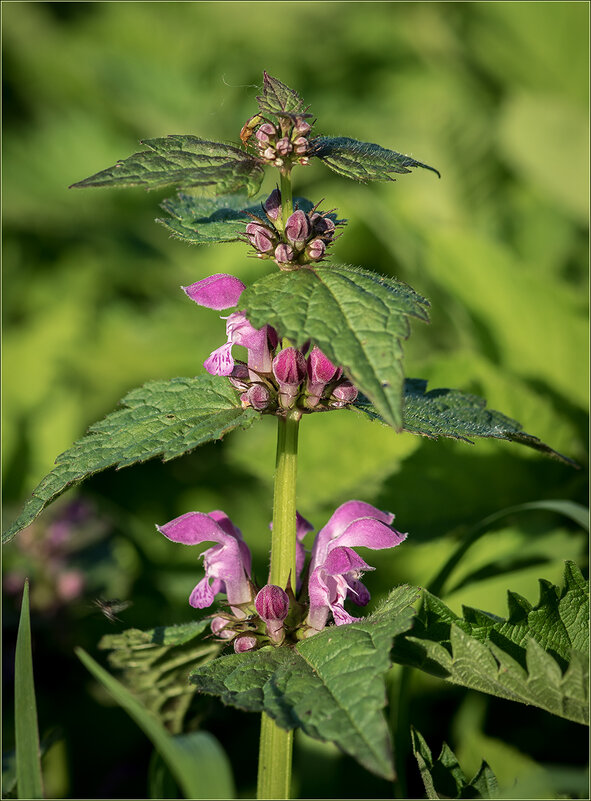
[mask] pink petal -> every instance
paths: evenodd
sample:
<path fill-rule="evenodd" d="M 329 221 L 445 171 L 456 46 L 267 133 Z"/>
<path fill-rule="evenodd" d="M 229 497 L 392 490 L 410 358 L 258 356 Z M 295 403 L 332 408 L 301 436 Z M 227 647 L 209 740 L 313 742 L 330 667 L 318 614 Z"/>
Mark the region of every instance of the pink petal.
<path fill-rule="evenodd" d="M 210 309 L 219 310 L 227 309 L 236 306 L 241 295 L 246 287 L 240 280 L 230 274 L 216 274 L 183 288 L 188 297 L 199 305 Z"/>

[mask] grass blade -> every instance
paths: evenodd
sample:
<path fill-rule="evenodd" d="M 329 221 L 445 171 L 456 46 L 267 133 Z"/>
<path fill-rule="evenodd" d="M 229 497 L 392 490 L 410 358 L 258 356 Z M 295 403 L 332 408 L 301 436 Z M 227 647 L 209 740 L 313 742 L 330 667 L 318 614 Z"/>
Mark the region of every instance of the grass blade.
<path fill-rule="evenodd" d="M 15 722 L 16 768 L 17 785 L 19 798 L 36 799 L 43 798 L 43 792 L 36 704 L 33 671 L 29 608 L 29 584 L 25 580 L 15 655 Z"/>
<path fill-rule="evenodd" d="M 76 653 L 86 667 L 135 721 L 149 738 L 167 765 L 186 798 L 193 799 L 223 799 L 234 798 L 235 794 L 230 764 L 226 755 L 216 738 L 206 732 L 199 731 L 172 737 L 156 718 L 118 681 L 105 670 L 89 655 L 82 648 L 77 648 Z"/>

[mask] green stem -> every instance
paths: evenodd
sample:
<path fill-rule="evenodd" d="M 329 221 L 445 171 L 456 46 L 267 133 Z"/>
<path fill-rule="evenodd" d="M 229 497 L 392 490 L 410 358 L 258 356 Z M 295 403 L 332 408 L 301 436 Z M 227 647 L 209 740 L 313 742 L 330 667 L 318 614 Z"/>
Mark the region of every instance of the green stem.
<path fill-rule="evenodd" d="M 282 219 L 283 229 L 286 226 L 288 217 L 292 214 L 293 210 L 291 175 L 290 169 L 285 171 L 281 168 L 280 175 L 280 188 L 282 203 Z"/>
<path fill-rule="evenodd" d="M 285 589 L 289 581 L 295 588 L 296 564 L 296 493 L 297 455 L 298 430 L 301 412 L 292 409 L 285 417 L 278 417 L 278 432 L 275 479 L 271 559 L 269 582 Z M 293 739 L 293 732 L 282 729 L 263 712 L 261 720 L 257 795 L 257 799 L 288 799 L 290 789 Z"/>

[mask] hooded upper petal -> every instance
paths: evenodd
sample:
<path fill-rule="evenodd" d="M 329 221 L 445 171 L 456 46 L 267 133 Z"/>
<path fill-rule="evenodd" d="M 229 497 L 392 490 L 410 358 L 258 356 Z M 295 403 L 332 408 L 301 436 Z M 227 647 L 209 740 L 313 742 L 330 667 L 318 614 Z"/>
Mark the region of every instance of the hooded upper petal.
<path fill-rule="evenodd" d="M 189 298 L 201 306 L 216 310 L 228 309 L 236 306 L 242 293 L 246 287 L 240 280 L 230 274 L 216 274 L 182 288 Z"/>

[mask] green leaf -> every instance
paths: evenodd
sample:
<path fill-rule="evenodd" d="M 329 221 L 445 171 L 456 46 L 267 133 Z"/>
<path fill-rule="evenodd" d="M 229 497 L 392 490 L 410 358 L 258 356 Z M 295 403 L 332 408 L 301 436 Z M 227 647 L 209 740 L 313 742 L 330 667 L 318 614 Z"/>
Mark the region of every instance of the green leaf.
<path fill-rule="evenodd" d="M 461 440 L 473 444 L 469 437 L 477 437 L 503 439 L 519 443 L 539 451 L 570 465 L 577 467 L 574 461 L 554 450 L 537 438 L 523 431 L 521 424 L 497 411 L 486 408 L 486 401 L 478 396 L 451 389 L 434 389 L 426 392 L 427 381 L 422 379 L 406 379 L 404 384 L 403 417 L 402 430 L 435 439 L 441 436 Z M 351 407 L 362 412 L 372 419 L 385 422 L 367 398 L 360 396 Z"/>
<path fill-rule="evenodd" d="M 19 797 L 32 799 L 43 798 L 43 790 L 37 717 L 32 656 L 29 608 L 29 582 L 25 579 L 15 654 L 15 730 L 16 776 Z"/>
<path fill-rule="evenodd" d="M 335 172 L 346 177 L 366 183 L 373 180 L 389 181 L 393 179 L 391 173 L 403 174 L 412 172 L 409 168 L 420 167 L 433 171 L 441 178 L 439 171 L 410 157 L 382 147 L 376 144 L 362 142 L 346 137 L 318 137 L 311 140 L 312 155 L 316 156 Z"/>
<path fill-rule="evenodd" d="M 486 799 L 496 797 L 499 789 L 497 779 L 487 763 L 483 761 L 477 773 L 472 780 L 468 781 L 460 766 L 456 756 L 444 741 L 439 758 L 434 761 L 430 749 L 421 734 L 416 729 L 411 729 L 413 751 L 418 764 L 428 799 L 453 798 L 482 798 Z"/>
<path fill-rule="evenodd" d="M 192 244 L 206 244 L 239 241 L 244 237 L 246 225 L 250 220 L 249 214 L 254 214 L 266 220 L 261 203 L 249 205 L 247 196 L 240 194 L 228 195 L 215 198 L 196 197 L 179 192 L 177 196 L 163 201 L 160 206 L 170 214 L 172 218 L 162 218 L 156 220 L 168 228 L 173 237 Z M 305 198 L 297 197 L 293 199 L 293 206 L 308 212 L 313 208 L 314 204 Z M 337 224 L 336 214 L 329 214 L 330 218 Z"/>
<path fill-rule="evenodd" d="M 138 152 L 110 167 L 74 184 L 69 188 L 80 188 L 110 186 L 122 187 L 145 186 L 148 190 L 175 184 L 182 188 L 209 187 L 214 194 L 230 194 L 246 189 L 250 197 L 260 188 L 264 173 L 259 161 L 238 148 L 221 143 L 203 140 L 191 135 L 171 135 L 166 137 L 142 140 L 141 144 L 146 145 L 150 150 Z"/>
<path fill-rule="evenodd" d="M 307 341 L 314 343 L 336 364 L 340 365 L 356 387 L 366 394 L 386 421 L 397 429 L 401 429 L 403 377 L 401 340 L 410 334 L 409 315 L 428 322 L 427 308 L 429 304 L 410 287 L 392 278 L 347 265 L 331 265 L 268 275 L 248 287 L 240 298 L 251 323 L 258 328 L 267 322 L 297 346 L 301 346 Z"/>
<path fill-rule="evenodd" d="M 248 206 L 247 195 L 228 195 L 210 199 L 180 193 L 175 197 L 163 201 L 161 207 L 170 214 L 172 218 L 160 218 L 156 221 L 166 226 L 175 238 L 195 244 L 229 242 L 238 241 L 245 232 L 245 225 L 249 221 L 248 212 L 261 215 L 261 204 Z"/>
<path fill-rule="evenodd" d="M 298 94 L 280 81 L 264 72 L 263 92 L 262 96 L 258 96 L 257 100 L 259 108 L 262 113 L 269 113 L 281 116 L 285 114 L 299 114 L 305 112 L 304 102 Z"/>
<path fill-rule="evenodd" d="M 588 587 L 576 565 L 568 561 L 565 568 L 565 585 L 562 591 L 541 580 L 540 600 L 534 609 L 524 598 L 509 592 L 509 618 L 505 619 L 465 606 L 463 618 L 458 617 L 439 599 L 425 591 L 423 605 L 410 635 L 397 639 L 394 649 L 394 661 L 414 666 L 456 683 L 501 697 L 537 706 L 562 717 L 582 723 L 588 723 Z"/>
<path fill-rule="evenodd" d="M 183 735 L 171 736 L 152 713 L 145 708 L 140 701 L 81 648 L 77 648 L 76 653 L 85 666 L 134 720 L 154 745 L 169 768 L 185 797 L 189 799 L 221 799 L 234 797 L 234 789 L 230 764 L 226 755 L 218 741 L 210 733 L 198 731 Z"/>
<path fill-rule="evenodd" d="M 98 647 L 110 651 L 108 658 L 110 666 L 122 671 L 121 682 L 174 734 L 182 731 L 184 717 L 195 693 L 195 688 L 186 681 L 191 668 L 216 657 L 221 648 L 221 643 L 210 639 L 194 641 L 205 631 L 209 630 L 210 620 L 206 619 L 180 625 L 161 627 L 146 631 L 132 629 L 116 634 L 103 636 Z"/>
<path fill-rule="evenodd" d="M 223 702 L 250 711 L 264 711 L 284 729 L 300 727 L 308 735 L 319 740 L 333 742 L 346 753 L 354 757 L 367 769 L 385 778 L 393 778 L 392 750 L 387 726 L 382 711 L 386 701 L 383 677 L 390 665 L 388 655 L 393 637 L 410 627 L 414 611 L 410 606 L 418 598 L 419 590 L 403 585 L 393 590 L 388 599 L 376 612 L 360 622 L 338 627 L 332 626 L 292 648 L 265 648 L 251 653 L 228 655 L 198 668 L 190 677 L 201 692 L 219 696 Z"/>
<path fill-rule="evenodd" d="M 86 435 L 56 459 L 56 467 L 40 482 L 18 518 L 3 536 L 3 542 L 8 542 L 15 534 L 33 521 L 45 507 L 67 489 L 94 474 L 113 466 L 120 468 L 158 456 L 166 461 L 186 453 L 204 443 L 221 438 L 230 431 L 238 427 L 246 428 L 261 416 L 251 408 L 242 409 L 236 392 L 225 378 L 207 375 L 194 378 L 179 378 L 150 382 L 132 391 L 121 401 L 123 408 L 112 413 L 103 420 L 92 425 Z"/>

